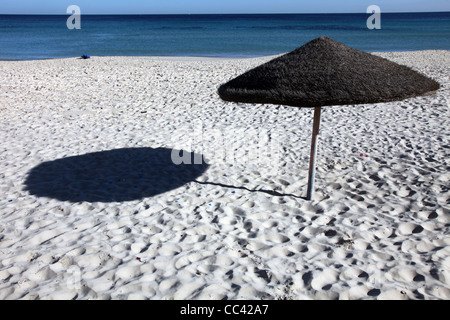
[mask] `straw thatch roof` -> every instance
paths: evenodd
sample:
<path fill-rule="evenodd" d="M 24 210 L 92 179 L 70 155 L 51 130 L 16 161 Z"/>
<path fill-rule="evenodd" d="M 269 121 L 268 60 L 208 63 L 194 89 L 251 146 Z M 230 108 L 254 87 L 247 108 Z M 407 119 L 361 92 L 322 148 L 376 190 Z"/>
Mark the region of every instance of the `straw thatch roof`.
<path fill-rule="evenodd" d="M 439 89 L 439 83 L 405 66 L 400 65 L 383 58 L 348 47 L 331 39 L 324 37 L 320 37 L 291 52 L 274 59 L 241 75 L 218 88 L 218 93 L 223 100 L 236 102 L 280 104 L 301 107 L 371 103 L 395 101 L 419 95 Z"/>

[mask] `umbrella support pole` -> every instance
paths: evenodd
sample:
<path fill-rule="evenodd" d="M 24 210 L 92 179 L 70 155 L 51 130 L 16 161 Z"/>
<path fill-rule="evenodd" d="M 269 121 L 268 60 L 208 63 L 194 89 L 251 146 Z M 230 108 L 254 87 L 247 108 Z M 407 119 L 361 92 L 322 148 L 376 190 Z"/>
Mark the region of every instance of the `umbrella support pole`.
<path fill-rule="evenodd" d="M 313 130 L 312 134 L 311 149 L 309 169 L 308 183 L 307 196 L 307 200 L 313 200 L 314 186 L 316 162 L 317 151 L 319 132 L 321 112 L 321 106 L 315 107 L 314 112 Z"/>

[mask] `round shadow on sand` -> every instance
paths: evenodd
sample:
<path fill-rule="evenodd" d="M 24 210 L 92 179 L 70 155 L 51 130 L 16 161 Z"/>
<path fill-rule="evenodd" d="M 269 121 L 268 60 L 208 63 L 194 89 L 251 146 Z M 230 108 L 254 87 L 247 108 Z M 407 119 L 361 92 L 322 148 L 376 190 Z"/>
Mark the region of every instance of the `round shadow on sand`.
<path fill-rule="evenodd" d="M 172 150 L 163 148 L 125 148 L 98 152 L 64 158 L 42 163 L 31 170 L 25 182 L 25 190 L 34 196 L 54 198 L 62 201 L 79 202 L 119 202 L 136 200 L 160 194 L 184 185 L 200 176 L 208 167 L 204 161 L 200 164 L 193 164 L 195 160 L 202 159 L 201 155 L 190 153 L 191 165 L 185 162 L 177 165 L 172 161 Z M 176 153 L 184 156 L 186 160 L 186 153 Z"/>

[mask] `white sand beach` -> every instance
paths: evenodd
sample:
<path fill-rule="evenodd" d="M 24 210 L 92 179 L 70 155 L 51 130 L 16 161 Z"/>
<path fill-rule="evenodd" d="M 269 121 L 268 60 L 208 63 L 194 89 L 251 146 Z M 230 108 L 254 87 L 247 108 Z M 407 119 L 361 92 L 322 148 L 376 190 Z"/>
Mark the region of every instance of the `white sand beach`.
<path fill-rule="evenodd" d="M 351 106 L 323 107 L 318 151 L 315 199 L 305 201 L 311 137 L 313 109 L 272 105 L 236 104 L 222 101 L 216 92 L 219 85 L 272 58 L 230 59 L 131 57 L 100 57 L 29 61 L 0 61 L 0 189 L 0 299 L 209 299 L 266 299 L 450 299 L 450 51 L 375 53 L 412 68 L 438 81 L 442 88 L 435 93 L 398 102 Z M 174 149 L 196 152 L 192 159 L 187 152 L 174 153 Z M 181 161 L 184 155 L 185 164 L 176 166 L 172 160 Z"/>

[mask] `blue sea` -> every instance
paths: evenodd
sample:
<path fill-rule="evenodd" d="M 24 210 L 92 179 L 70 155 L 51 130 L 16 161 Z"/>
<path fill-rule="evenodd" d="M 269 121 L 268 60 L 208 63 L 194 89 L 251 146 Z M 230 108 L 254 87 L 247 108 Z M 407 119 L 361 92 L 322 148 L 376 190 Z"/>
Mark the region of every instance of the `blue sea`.
<path fill-rule="evenodd" d="M 187 15 L 81 15 L 81 29 L 68 29 L 66 22 L 71 15 L 0 15 L 0 60 L 17 60 L 78 57 L 84 54 L 95 56 L 196 56 L 219 57 L 254 57 L 284 53 L 292 50 L 319 36 L 326 36 L 363 51 L 400 51 L 434 49 L 443 49 L 450 50 L 450 12 L 438 13 L 381 13 L 381 29 L 368 30 L 366 22 L 370 14 L 271 14 Z"/>

